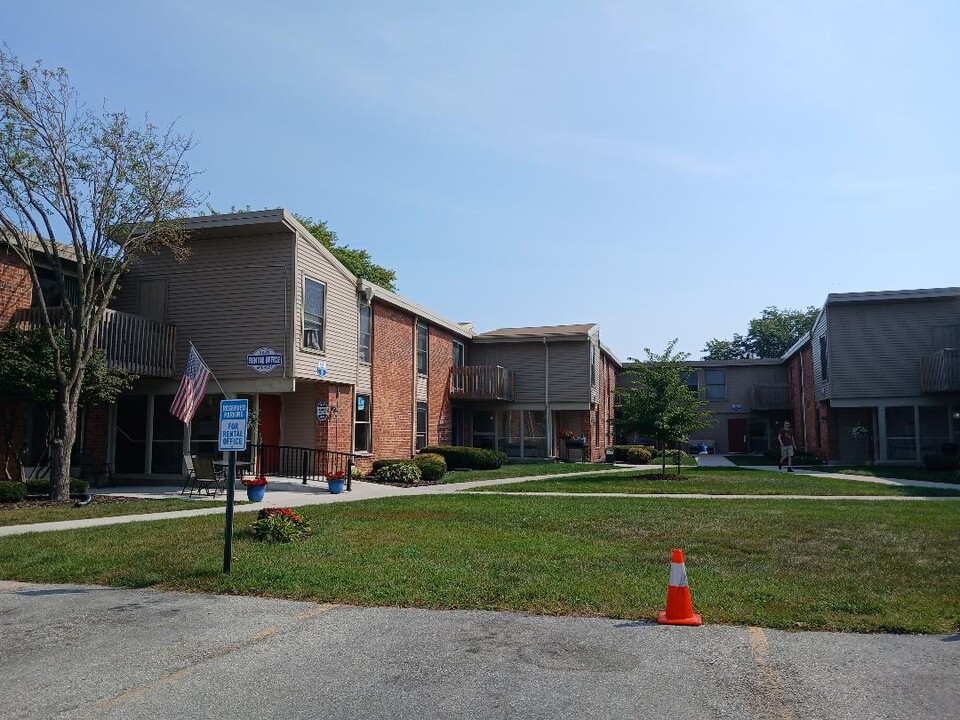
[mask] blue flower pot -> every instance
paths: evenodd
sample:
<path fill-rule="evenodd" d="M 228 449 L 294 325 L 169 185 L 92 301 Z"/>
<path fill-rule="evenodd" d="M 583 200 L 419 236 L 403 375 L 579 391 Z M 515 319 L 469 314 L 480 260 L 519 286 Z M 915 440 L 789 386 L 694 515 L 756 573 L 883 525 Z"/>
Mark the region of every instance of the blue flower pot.
<path fill-rule="evenodd" d="M 264 498 L 266 486 L 247 486 L 246 488 L 247 496 L 250 502 L 261 502 Z"/>
<path fill-rule="evenodd" d="M 338 494 L 344 491 L 345 481 L 346 480 L 342 479 L 336 480 L 332 479 L 328 479 L 328 484 L 329 492 L 332 494 Z"/>

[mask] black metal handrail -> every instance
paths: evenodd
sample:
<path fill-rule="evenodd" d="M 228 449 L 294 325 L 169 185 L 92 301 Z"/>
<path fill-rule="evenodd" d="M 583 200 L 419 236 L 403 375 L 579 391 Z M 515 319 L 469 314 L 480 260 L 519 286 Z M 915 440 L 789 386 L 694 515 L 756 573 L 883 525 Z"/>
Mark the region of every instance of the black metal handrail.
<path fill-rule="evenodd" d="M 308 480 L 327 480 L 327 475 L 343 472 L 347 491 L 352 490 L 352 474 L 354 455 L 350 453 L 299 447 L 267 445 L 259 444 L 257 448 L 256 470 L 258 476 L 276 476 L 301 478 L 303 484 L 307 484 Z"/>

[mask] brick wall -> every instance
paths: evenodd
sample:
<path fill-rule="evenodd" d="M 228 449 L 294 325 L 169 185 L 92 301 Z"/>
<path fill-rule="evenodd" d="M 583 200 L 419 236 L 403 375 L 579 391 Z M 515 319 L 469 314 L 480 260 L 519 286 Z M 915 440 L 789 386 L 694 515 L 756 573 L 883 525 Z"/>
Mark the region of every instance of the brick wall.
<path fill-rule="evenodd" d="M 449 389 L 453 355 L 452 347 L 453 335 L 434 326 L 429 326 L 429 356 L 427 445 L 451 445 L 452 426 L 451 405 Z"/>
<path fill-rule="evenodd" d="M 352 386 L 325 382 L 317 384 L 316 393 L 316 402 L 326 402 L 331 411 L 326 422 L 315 422 L 315 445 L 317 449 L 348 453 L 352 452 L 353 430 L 353 408 L 355 407 L 354 390 Z M 334 407 L 338 408 L 336 416 L 332 411 Z"/>
<path fill-rule="evenodd" d="M 109 429 L 109 407 L 105 404 L 99 404 L 84 409 L 84 422 L 83 449 L 89 456 L 90 461 L 97 464 L 107 462 L 107 444 Z"/>
<path fill-rule="evenodd" d="M 415 334 L 413 315 L 376 301 L 373 304 L 371 376 L 372 386 L 371 408 L 372 434 L 372 454 L 378 458 L 407 458 L 413 453 L 414 417 Z"/>
<path fill-rule="evenodd" d="M 28 271 L 21 261 L 7 251 L 0 253 L 0 325 L 4 325 L 10 321 L 14 312 L 18 309 L 31 307 L 32 298 L 32 283 Z"/>
<path fill-rule="evenodd" d="M 835 433 L 836 429 L 835 413 L 827 401 L 819 402 L 815 400 L 815 386 L 812 344 L 807 342 L 789 361 L 789 371 L 792 405 L 792 422 L 798 447 L 812 453 L 825 460 L 836 459 L 837 453 Z M 819 438 L 817 430 L 819 425 Z"/>

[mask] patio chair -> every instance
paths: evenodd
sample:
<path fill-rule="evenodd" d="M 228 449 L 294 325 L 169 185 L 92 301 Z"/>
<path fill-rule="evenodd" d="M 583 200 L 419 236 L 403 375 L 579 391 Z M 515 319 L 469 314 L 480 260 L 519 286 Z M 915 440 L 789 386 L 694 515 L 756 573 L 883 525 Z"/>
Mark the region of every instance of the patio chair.
<path fill-rule="evenodd" d="M 211 458 L 207 457 L 197 457 L 193 460 L 195 475 L 195 479 L 189 495 L 193 495 L 193 489 L 196 489 L 198 496 L 202 490 L 209 496 L 215 497 L 221 491 L 225 490 L 223 483 L 223 474 L 218 472 L 215 467 Z"/>
<path fill-rule="evenodd" d="M 186 478 L 183 487 L 181 491 L 181 495 L 186 494 L 189 487 L 191 496 L 192 494 L 192 489 L 196 481 L 196 473 L 194 465 L 195 456 L 191 453 L 184 453 L 183 458 L 184 466 L 186 474 Z"/>
<path fill-rule="evenodd" d="M 81 452 L 78 479 L 89 482 L 91 488 L 99 487 L 103 480 L 107 486 L 112 484 L 112 466 L 107 462 L 102 462 L 95 459 L 92 453 L 86 450 Z"/>

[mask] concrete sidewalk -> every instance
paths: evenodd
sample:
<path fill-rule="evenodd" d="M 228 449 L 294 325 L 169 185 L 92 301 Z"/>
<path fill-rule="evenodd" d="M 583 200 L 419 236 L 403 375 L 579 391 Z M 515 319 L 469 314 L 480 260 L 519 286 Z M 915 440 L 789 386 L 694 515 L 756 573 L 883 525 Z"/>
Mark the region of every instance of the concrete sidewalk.
<path fill-rule="evenodd" d="M 353 480 L 352 491 L 331 495 L 325 482 L 311 482 L 305 485 L 297 478 L 270 478 L 264 502 L 233 506 L 236 513 L 256 512 L 265 507 L 299 507 L 344 502 L 352 502 L 398 496 L 448 494 L 469 489 L 553 478 L 556 474 L 473 481 L 414 487 L 398 487 Z M 0 537 L 32 533 L 181 518 L 224 514 L 226 505 L 222 506 L 134 515 L 128 515 L 15 525 L 0 527 Z M 182 486 L 140 486 L 118 487 L 100 491 L 95 494 L 156 500 L 163 499 L 188 499 L 181 494 Z M 564 477 L 635 471 L 648 466 L 617 465 L 609 469 L 564 473 Z M 245 496 L 243 488 L 236 491 L 236 500 L 242 500 Z M 214 499 L 206 496 L 189 498 L 200 501 Z M 226 498 L 221 494 L 217 499 Z"/>

